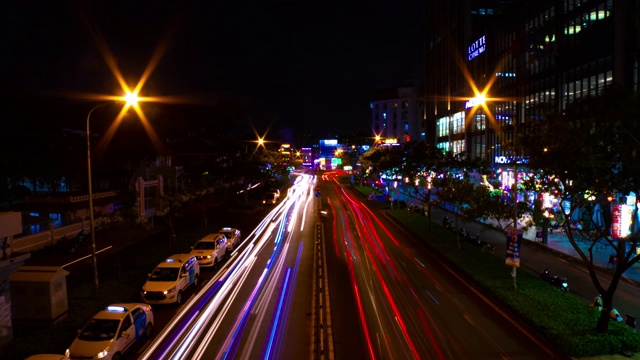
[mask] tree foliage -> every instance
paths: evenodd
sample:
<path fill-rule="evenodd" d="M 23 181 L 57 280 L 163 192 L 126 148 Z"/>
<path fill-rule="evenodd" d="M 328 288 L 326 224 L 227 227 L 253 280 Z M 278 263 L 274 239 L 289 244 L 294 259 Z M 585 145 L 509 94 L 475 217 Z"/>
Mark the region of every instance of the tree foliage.
<path fill-rule="evenodd" d="M 528 186 L 533 189 L 554 194 L 571 209 L 561 224 L 569 240 L 584 263 L 597 290 L 602 296 L 604 309 L 596 327 L 601 333 L 608 329 L 609 318 L 608 314 L 612 306 L 614 295 L 623 273 L 640 260 L 636 252 L 638 244 L 638 227 L 630 229 L 632 233 L 624 239 L 613 239 L 609 231 L 611 225 L 606 216 L 604 224 L 598 222 L 594 213 L 599 210 L 608 211 L 611 201 L 621 201 L 620 195 L 626 195 L 632 192 L 638 197 L 640 189 L 640 132 L 640 103 L 635 95 L 613 90 L 599 98 L 575 103 L 563 113 L 551 114 L 540 120 L 529 122 L 530 133 L 523 140 L 529 154 L 531 168 L 542 170 Z M 617 258 L 617 264 L 613 271 L 611 283 L 607 284 L 597 275 L 593 259 L 593 251 L 599 244 L 610 246 Z M 587 241 L 590 245 L 585 253 L 579 245 L 578 241 Z M 637 199 L 633 219 L 638 219 Z M 578 218 L 583 222 L 578 224 L 572 223 L 572 219 Z M 583 214 L 579 218 L 577 212 Z"/>

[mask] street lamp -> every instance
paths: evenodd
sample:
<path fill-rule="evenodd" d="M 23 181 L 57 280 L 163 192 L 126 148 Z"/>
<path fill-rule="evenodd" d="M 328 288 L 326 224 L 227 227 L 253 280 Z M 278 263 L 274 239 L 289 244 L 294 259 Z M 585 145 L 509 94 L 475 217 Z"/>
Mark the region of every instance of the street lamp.
<path fill-rule="evenodd" d="M 94 277 L 94 296 L 97 297 L 99 284 L 97 262 L 95 236 L 95 225 L 94 216 L 93 199 L 92 182 L 91 159 L 90 132 L 90 122 L 91 114 L 97 109 L 115 103 L 114 101 L 104 102 L 93 107 L 89 112 L 86 119 L 87 156 L 88 180 L 89 211 L 90 217 L 90 230 L 92 253 L 92 258 Z M 126 101 L 126 106 L 131 106 L 137 103 L 138 99 L 137 95 L 129 92 L 126 96 L 122 97 L 122 100 Z"/>
<path fill-rule="evenodd" d="M 259 135 L 256 140 L 249 140 L 245 146 L 245 155 L 248 155 L 248 149 L 249 145 L 254 144 L 255 144 L 255 147 L 252 153 L 252 157 L 255 154 L 259 147 L 264 147 L 265 142 L 266 142 L 263 137 L 259 137 Z"/>

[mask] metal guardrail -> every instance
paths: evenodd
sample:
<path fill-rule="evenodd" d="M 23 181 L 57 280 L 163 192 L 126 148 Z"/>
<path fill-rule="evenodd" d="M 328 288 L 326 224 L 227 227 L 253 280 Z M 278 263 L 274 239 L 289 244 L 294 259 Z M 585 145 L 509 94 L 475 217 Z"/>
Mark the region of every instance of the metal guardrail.
<path fill-rule="evenodd" d="M 47 196 L 43 197 L 31 196 L 27 196 L 25 199 L 26 202 L 31 203 L 72 203 L 79 202 L 88 201 L 89 197 L 87 193 L 87 195 L 69 196 L 60 197 L 56 196 Z M 97 199 L 101 198 L 112 197 L 117 195 L 117 191 L 109 191 L 107 192 L 93 193 L 93 199 Z"/>

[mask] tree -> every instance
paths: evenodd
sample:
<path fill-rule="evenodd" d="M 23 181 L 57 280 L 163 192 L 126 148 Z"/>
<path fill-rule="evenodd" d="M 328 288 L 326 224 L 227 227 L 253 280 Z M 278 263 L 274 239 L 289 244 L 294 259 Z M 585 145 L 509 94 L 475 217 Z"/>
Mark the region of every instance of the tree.
<path fill-rule="evenodd" d="M 393 178 L 400 174 L 400 170 L 402 165 L 403 150 L 399 147 L 394 148 L 390 147 L 374 146 L 362 155 L 360 160 L 361 166 L 361 172 L 364 172 L 361 178 L 367 178 L 371 180 L 377 180 L 382 176 L 388 179 Z"/>
<path fill-rule="evenodd" d="M 153 202 L 156 207 L 156 215 L 162 218 L 166 222 L 170 229 L 170 241 L 174 246 L 176 245 L 175 241 L 177 236 L 175 232 L 175 223 L 176 219 L 183 216 L 182 210 L 182 206 L 187 200 L 187 195 L 174 192 L 170 193 L 165 193 Z"/>
<path fill-rule="evenodd" d="M 514 219 L 517 212 L 519 219 L 523 219 L 523 215 L 531 214 L 532 210 L 528 203 L 524 191 L 518 190 L 518 194 L 521 200 L 516 203 L 517 208 L 514 208 L 513 193 L 506 193 L 500 189 L 491 189 L 487 184 L 482 184 L 475 187 L 473 193 L 470 197 L 468 202 L 468 206 L 465 211 L 465 215 L 469 218 L 486 222 L 491 219 L 496 222 L 495 226 L 502 232 L 506 234 L 511 227 L 515 227 Z M 525 229 L 533 223 L 521 223 L 517 226 Z"/>
<path fill-rule="evenodd" d="M 530 135 L 525 138 L 525 146 L 530 156 L 530 164 L 533 168 L 542 170 L 541 175 L 537 176 L 535 185 L 538 191 L 555 194 L 570 210 L 561 225 L 569 240 L 584 264 L 598 293 L 602 296 L 603 309 L 596 326 L 597 332 L 606 332 L 609 324 L 609 312 L 613 307 L 614 295 L 623 273 L 640 260 L 636 252 L 638 244 L 638 227 L 631 228 L 629 234 L 620 240 L 611 236 L 608 222 L 602 224 L 594 220 L 594 212 L 608 207 L 609 199 L 616 200 L 631 193 L 636 197 L 632 217 L 638 221 L 638 196 L 640 189 L 640 141 L 637 136 L 640 132 L 640 103 L 635 95 L 615 90 L 597 98 L 575 103 L 562 114 L 550 114 L 543 119 L 529 123 Z M 617 258 L 617 264 L 613 270 L 612 279 L 608 285 L 597 275 L 593 260 L 593 250 L 599 242 L 612 247 Z M 570 221 L 579 210 L 585 223 L 576 225 Z M 580 239 L 591 243 L 585 253 L 577 243 Z"/>
<path fill-rule="evenodd" d="M 475 185 L 470 181 L 468 177 L 460 177 L 449 172 L 446 176 L 436 178 L 434 182 L 436 193 L 437 202 L 444 207 L 449 207 L 455 215 L 455 223 L 456 229 L 460 229 L 459 224 L 459 216 L 466 218 L 467 210 L 469 206 L 469 199 L 471 199 L 474 193 Z M 457 237 L 457 242 L 458 250 L 460 250 L 460 231 L 456 231 Z"/>

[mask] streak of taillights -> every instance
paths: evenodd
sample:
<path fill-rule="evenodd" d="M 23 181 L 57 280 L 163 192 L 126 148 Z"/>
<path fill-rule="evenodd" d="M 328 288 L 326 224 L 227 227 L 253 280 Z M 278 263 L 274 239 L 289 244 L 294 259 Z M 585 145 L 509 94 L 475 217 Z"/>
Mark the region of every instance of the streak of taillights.
<path fill-rule="evenodd" d="M 390 239 L 399 247 L 398 242 L 376 216 L 365 206 L 360 202 L 354 200 L 342 189 L 342 195 L 358 220 L 356 228 L 360 236 L 366 254 L 374 268 L 377 277 L 393 313 L 396 321 L 414 357 L 419 358 L 418 352 L 410 336 L 405 323 L 382 275 L 375 260 L 376 256 L 382 264 L 389 265 L 397 276 L 405 283 L 412 293 L 414 292 L 405 278 L 401 276 L 395 265 L 395 262 L 391 260 L 386 252 L 384 245 L 374 229 L 376 225 L 383 230 Z M 422 324 L 429 335 L 429 338 L 440 358 L 444 358 L 440 349 L 434 338 L 430 328 L 423 320 Z M 367 235 L 361 233 L 360 228 L 366 231 Z M 407 249 L 401 248 L 404 252 L 408 254 Z M 367 213 L 360 212 L 363 207 Z M 372 223 L 371 218 L 375 219 L 375 224 Z M 422 266 L 423 273 L 427 270 Z M 384 259 L 382 256 L 381 250 L 384 254 Z M 372 249 L 375 255 L 371 252 L 370 248 Z"/>
<path fill-rule="evenodd" d="M 374 351 L 373 346 L 369 332 L 369 327 L 368 327 L 362 306 L 362 300 L 361 300 L 354 269 L 352 258 L 352 254 L 348 248 L 345 248 L 346 254 L 347 263 L 351 280 L 354 290 L 354 294 L 356 298 L 356 301 L 358 308 L 359 315 L 363 330 L 365 334 L 365 339 L 371 359 L 375 359 L 375 355 Z"/>
<path fill-rule="evenodd" d="M 331 199 L 328 199 L 328 202 L 332 210 L 333 217 L 332 226 L 332 231 L 334 243 L 334 247 L 336 252 L 336 257 L 340 257 L 339 251 L 339 247 L 337 239 L 337 221 L 335 208 Z"/>

